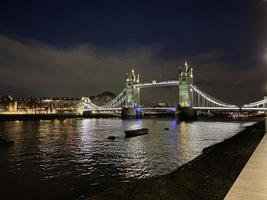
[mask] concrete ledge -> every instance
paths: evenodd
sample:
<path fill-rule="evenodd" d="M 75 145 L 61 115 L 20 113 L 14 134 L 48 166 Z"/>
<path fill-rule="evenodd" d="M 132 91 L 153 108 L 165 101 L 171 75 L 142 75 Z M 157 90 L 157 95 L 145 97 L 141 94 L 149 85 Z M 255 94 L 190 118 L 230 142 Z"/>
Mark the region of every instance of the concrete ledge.
<path fill-rule="evenodd" d="M 227 195 L 226 194 L 225 200 L 261 200 L 267 200 L 267 134 L 265 134 L 263 138 L 259 144 L 249 160 L 231 188 Z"/>

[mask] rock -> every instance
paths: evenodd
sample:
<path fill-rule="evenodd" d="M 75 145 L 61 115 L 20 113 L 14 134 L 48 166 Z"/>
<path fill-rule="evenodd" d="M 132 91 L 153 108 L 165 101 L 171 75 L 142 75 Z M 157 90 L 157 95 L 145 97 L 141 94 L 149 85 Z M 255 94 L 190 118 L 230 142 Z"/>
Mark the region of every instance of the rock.
<path fill-rule="evenodd" d="M 108 139 L 113 140 L 117 138 L 114 136 L 109 136 Z"/>

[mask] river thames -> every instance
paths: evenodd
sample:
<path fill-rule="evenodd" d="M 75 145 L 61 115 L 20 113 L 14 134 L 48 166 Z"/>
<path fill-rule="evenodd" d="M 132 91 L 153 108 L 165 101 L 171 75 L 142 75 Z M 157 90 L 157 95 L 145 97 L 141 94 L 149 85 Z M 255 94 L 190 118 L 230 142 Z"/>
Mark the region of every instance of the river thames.
<path fill-rule="evenodd" d="M 14 146 L 0 147 L 0 167 L 1 187 L 5 196 L 11 199 L 26 197 L 30 199 L 83 199 L 100 192 L 119 183 L 143 178 L 166 174 L 201 154 L 203 148 L 210 146 L 232 136 L 253 123 L 251 122 L 224 122 L 204 121 L 180 122 L 175 119 L 144 119 L 132 120 L 110 119 L 78 119 L 56 120 L 0 122 L 0 133 L 9 135 L 14 141 Z M 124 138 L 124 130 L 133 129 L 142 127 L 149 128 L 149 134 L 132 138 Z M 108 140 L 110 135 L 117 136 L 115 140 Z"/>

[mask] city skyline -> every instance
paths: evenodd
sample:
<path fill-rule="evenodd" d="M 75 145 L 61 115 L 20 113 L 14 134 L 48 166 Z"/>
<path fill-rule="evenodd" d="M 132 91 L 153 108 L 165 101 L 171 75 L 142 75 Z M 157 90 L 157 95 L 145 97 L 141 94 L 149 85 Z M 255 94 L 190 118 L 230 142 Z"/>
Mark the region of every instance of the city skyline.
<path fill-rule="evenodd" d="M 173 80 L 178 78 L 178 68 L 187 60 L 194 69 L 195 80 L 199 86 L 212 95 L 231 103 L 239 104 L 251 102 L 263 97 L 266 77 L 266 26 L 266 1 L 222 1 L 218 2 L 204 1 L 200 3 L 196 1 L 178 2 L 169 1 L 166 3 L 159 1 L 152 3 L 131 2 L 125 3 L 119 1 L 109 2 L 104 1 L 85 4 L 78 1 L 59 2 L 55 3 L 51 1 L 36 4 L 28 1 L 22 3 L 16 2 L 6 3 L 1 7 L 0 46 L 0 69 L 2 77 L 0 81 L 1 86 L 0 95 L 27 96 L 89 96 L 98 94 L 104 91 L 119 93 L 125 85 L 125 74 L 133 68 L 140 74 L 141 82 L 148 82 L 154 80 Z M 178 95 L 177 88 L 147 89 L 142 96 L 144 102 L 163 101 L 176 101 Z M 162 94 L 160 99 L 158 94 Z"/>
<path fill-rule="evenodd" d="M 267 196 L 267 164 L 266 160 L 267 124 L 267 0 L 72 0 L 3 0 L 0 7 L 0 153 L 1 199 L 54 200 L 69 199 L 92 200 L 167 200 L 180 199 L 184 200 L 235 199 L 239 200 L 262 199 Z"/>

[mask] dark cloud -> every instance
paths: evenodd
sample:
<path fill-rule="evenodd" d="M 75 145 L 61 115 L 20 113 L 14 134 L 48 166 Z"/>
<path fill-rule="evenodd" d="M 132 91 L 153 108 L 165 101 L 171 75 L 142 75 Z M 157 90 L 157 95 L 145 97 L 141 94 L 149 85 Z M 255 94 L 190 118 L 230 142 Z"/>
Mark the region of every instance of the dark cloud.
<path fill-rule="evenodd" d="M 150 47 L 144 47 L 127 50 L 119 50 L 98 48 L 91 45 L 78 45 L 74 47 L 69 47 L 64 49 L 39 43 L 35 41 L 19 41 L 1 36 L 0 39 L 0 56 L 1 84 L 8 85 L 13 88 L 19 85 L 24 88 L 45 95 L 60 95 L 71 96 L 90 95 L 98 93 L 104 90 L 111 90 L 117 92 L 124 87 L 124 83 L 125 73 L 130 71 L 131 68 L 135 68 L 139 71 L 149 74 L 145 77 L 149 78 L 154 74 L 159 74 L 161 70 L 161 63 L 169 64 L 165 67 L 172 66 L 169 61 L 163 61 L 154 57 L 155 51 Z M 152 70 L 152 74 L 147 72 Z"/>
<path fill-rule="evenodd" d="M 262 99 L 265 92 L 264 86 L 267 82 L 266 77 L 267 71 L 266 64 L 263 62 L 256 63 L 251 66 L 250 64 L 239 62 L 235 60 L 228 61 L 223 57 L 212 54 L 208 55 L 204 61 L 201 55 L 197 58 L 193 58 L 194 63 L 199 63 L 199 67 L 197 70 L 196 84 L 203 88 L 210 94 L 222 100 L 229 102 L 233 102 L 239 104 L 241 104 L 254 101 L 258 99 Z"/>
<path fill-rule="evenodd" d="M 102 48 L 92 45 L 86 44 L 63 48 L 60 48 L 31 40 L 21 41 L 10 38 L 4 36 L 0 36 L 0 69 L 1 77 L 0 82 L 1 86 L 0 91 L 1 95 L 11 94 L 17 96 L 86 96 L 93 95 L 108 90 L 118 93 L 124 86 L 125 73 L 130 71 L 131 67 L 141 74 L 141 80 L 145 82 L 155 79 L 160 80 L 177 79 L 178 66 L 183 64 L 184 58 L 168 58 L 161 57 L 158 50 L 161 47 L 154 45 L 144 47 L 124 49 Z M 226 60 L 223 52 L 218 52 L 214 51 L 189 57 L 189 62 L 194 68 L 196 84 L 205 91 L 218 98 L 233 103 L 244 103 L 262 98 L 264 93 L 264 87 L 266 76 L 266 68 L 263 62 L 259 62 L 259 66 L 252 66 L 232 60 Z M 149 103 L 161 101 L 166 101 L 173 103 L 177 100 L 178 92 L 177 88 L 170 88 L 166 89 L 147 89 L 142 91 L 142 96 L 143 102 Z"/>

